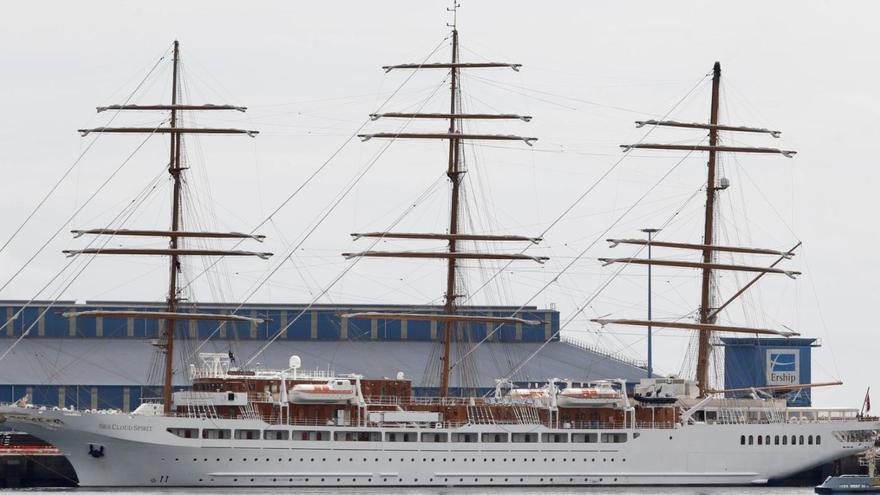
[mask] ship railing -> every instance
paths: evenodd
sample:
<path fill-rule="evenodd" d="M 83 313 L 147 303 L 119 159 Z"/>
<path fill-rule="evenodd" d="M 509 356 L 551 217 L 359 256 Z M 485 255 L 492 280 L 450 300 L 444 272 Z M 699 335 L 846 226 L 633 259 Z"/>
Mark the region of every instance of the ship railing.
<path fill-rule="evenodd" d="M 190 370 L 190 378 L 195 379 L 280 379 L 283 373 L 287 379 L 294 379 L 294 374 L 292 371 L 272 370 L 250 370 L 246 371 L 234 370 L 220 370 L 202 367 Z M 336 378 L 353 378 L 353 375 L 344 374 L 342 375 L 337 375 L 334 370 L 330 370 L 314 369 L 315 370 L 297 370 L 295 374 L 296 380 L 318 380 Z"/>

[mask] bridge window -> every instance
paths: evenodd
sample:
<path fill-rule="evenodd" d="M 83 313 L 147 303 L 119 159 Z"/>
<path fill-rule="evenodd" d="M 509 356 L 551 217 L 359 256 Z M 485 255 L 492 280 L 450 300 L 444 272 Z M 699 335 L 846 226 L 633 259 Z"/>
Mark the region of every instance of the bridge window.
<path fill-rule="evenodd" d="M 199 430 L 194 428 L 167 428 L 168 432 L 182 438 L 198 438 Z"/>
<path fill-rule="evenodd" d="M 746 439 L 745 435 L 741 435 L 740 441 L 741 445 L 745 445 L 746 441 Z"/>
<path fill-rule="evenodd" d="M 770 445 L 771 443 L 771 438 L 768 434 L 766 437 L 765 435 L 765 445 Z"/>
<path fill-rule="evenodd" d="M 775 445 L 779 445 L 780 443 L 780 439 L 779 435 L 776 435 L 774 438 L 774 443 Z"/>
<path fill-rule="evenodd" d="M 448 442 L 448 433 L 421 433 L 421 441 L 431 443 L 444 443 Z"/>
<path fill-rule="evenodd" d="M 568 443 L 568 434 L 564 433 L 543 433 L 541 438 L 542 442 L 549 443 Z"/>
<path fill-rule="evenodd" d="M 347 431 L 345 432 L 335 432 L 334 437 L 335 441 L 358 441 L 365 442 L 363 441 L 377 442 L 381 441 L 381 432 L 369 432 Z"/>
<path fill-rule="evenodd" d="M 286 430 L 264 430 L 263 438 L 267 440 L 289 440 L 289 432 Z"/>
<path fill-rule="evenodd" d="M 417 434 L 414 432 L 386 432 L 385 437 L 385 441 L 390 442 L 417 442 Z"/>
<path fill-rule="evenodd" d="M 763 437 L 760 435 L 758 435 L 757 438 L 757 443 L 758 445 L 762 445 L 763 443 Z"/>
<path fill-rule="evenodd" d="M 601 436 L 602 443 L 623 443 L 627 441 L 627 433 L 602 433 Z"/>
<path fill-rule="evenodd" d="M 252 440 L 256 439 L 256 440 L 260 439 L 260 430 L 251 430 L 235 430 L 234 435 L 234 439 L 247 439 Z"/>
<path fill-rule="evenodd" d="M 511 440 L 514 443 L 536 443 L 538 440 L 538 433 L 513 433 Z"/>
<path fill-rule="evenodd" d="M 481 441 L 485 443 L 508 443 L 508 433 L 483 433 L 481 437 Z"/>
<path fill-rule="evenodd" d="M 330 432 L 326 431 L 294 431 L 294 440 L 313 441 L 330 441 Z"/>
<path fill-rule="evenodd" d="M 801 435 L 799 437 L 799 443 L 800 445 L 804 445 L 804 437 L 805 436 Z"/>
<path fill-rule="evenodd" d="M 791 445 L 796 445 L 797 443 L 797 439 L 795 435 L 791 435 Z"/>
<path fill-rule="evenodd" d="M 478 440 L 478 433 L 452 433 L 452 442 L 469 443 L 476 443 Z"/>
<path fill-rule="evenodd" d="M 749 445 L 753 445 L 754 443 L 754 439 L 753 435 L 749 435 L 748 439 L 748 443 Z"/>
<path fill-rule="evenodd" d="M 231 430 L 227 429 L 202 429 L 202 439 L 231 439 Z"/>
<path fill-rule="evenodd" d="M 782 445 L 787 445 L 788 443 L 788 437 L 784 435 L 782 437 Z"/>
<path fill-rule="evenodd" d="M 814 436 L 810 435 L 807 437 L 808 441 L 808 445 L 813 445 L 813 437 Z"/>
<path fill-rule="evenodd" d="M 598 433 L 572 433 L 572 443 L 598 443 Z"/>
<path fill-rule="evenodd" d="M 816 445 L 820 445 L 821 443 L 821 436 L 817 434 L 815 442 Z"/>

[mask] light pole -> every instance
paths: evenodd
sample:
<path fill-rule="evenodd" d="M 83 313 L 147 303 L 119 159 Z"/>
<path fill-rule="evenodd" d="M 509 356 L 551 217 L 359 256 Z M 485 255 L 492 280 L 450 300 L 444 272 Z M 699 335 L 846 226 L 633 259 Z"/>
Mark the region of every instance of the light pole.
<path fill-rule="evenodd" d="M 647 360 L 647 372 L 648 378 L 651 378 L 653 373 L 652 360 L 652 325 L 647 326 L 648 332 L 648 337 L 647 341 L 648 345 Z M 649 262 L 648 267 L 648 301 L 647 305 L 648 311 L 648 320 L 651 321 L 652 317 L 652 266 Z M 662 229 L 656 228 L 645 228 L 640 230 L 648 235 L 647 252 L 648 261 L 651 261 L 652 249 L 651 243 L 653 234 L 657 233 Z"/>

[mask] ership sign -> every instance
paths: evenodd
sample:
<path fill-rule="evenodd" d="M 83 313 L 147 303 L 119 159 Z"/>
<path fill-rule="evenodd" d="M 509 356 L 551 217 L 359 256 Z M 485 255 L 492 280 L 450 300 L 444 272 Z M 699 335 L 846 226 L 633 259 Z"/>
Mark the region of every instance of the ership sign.
<path fill-rule="evenodd" d="M 799 384 L 799 354 L 798 350 L 792 349 L 768 349 L 766 352 L 767 365 L 766 363 L 766 382 L 769 386 Z"/>

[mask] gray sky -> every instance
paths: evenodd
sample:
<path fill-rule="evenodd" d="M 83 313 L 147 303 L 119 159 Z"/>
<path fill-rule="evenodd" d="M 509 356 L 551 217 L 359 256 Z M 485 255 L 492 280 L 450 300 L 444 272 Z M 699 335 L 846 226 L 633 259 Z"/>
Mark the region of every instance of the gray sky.
<path fill-rule="evenodd" d="M 720 241 L 783 250 L 803 240 L 804 246 L 787 266 L 805 272 L 798 281 L 767 276 L 742 304 L 732 304 L 722 323 L 792 328 L 823 341 L 814 358 L 814 381 L 844 380 L 845 386 L 814 392 L 817 403 L 858 406 L 867 385 L 880 390 L 875 365 L 879 337 L 865 322 L 880 293 L 874 280 L 879 264 L 871 249 L 880 239 L 871 218 L 880 172 L 872 161 L 878 130 L 876 3 L 868 2 L 565 2 L 469 1 L 460 10 L 462 59 L 522 62 L 522 72 L 491 70 L 468 73 L 463 80 L 465 110 L 529 113 L 533 122 L 486 123 L 472 129 L 537 136 L 535 148 L 517 144 L 467 147 L 469 231 L 539 234 L 622 157 L 618 145 L 643 138 L 632 120 L 662 116 L 689 121 L 707 120 L 711 63 L 723 62 L 722 122 L 781 129 L 783 138 L 730 134 L 727 143 L 797 149 L 797 158 L 751 156 L 723 157 L 720 170 L 733 184 L 720 198 Z M 202 114 L 195 124 L 258 128 L 260 137 L 201 138 L 188 143 L 194 211 L 189 226 L 249 231 L 323 163 L 402 83 L 407 82 L 383 109 L 443 111 L 448 103 L 442 72 L 384 74 L 381 65 L 422 60 L 437 47 L 436 61 L 449 57 L 446 2 L 153 2 L 20 2 L 6 7 L 0 37 L 0 100 L 5 115 L 0 124 L 0 197 L 2 242 L 91 141 L 75 133 L 76 128 L 104 125 L 112 114 L 95 114 L 94 106 L 122 102 L 177 37 L 181 41 L 187 101 L 248 105 L 248 114 Z M 520 262 L 472 298 L 476 303 L 558 305 L 565 323 L 616 270 L 595 261 L 602 255 L 630 256 L 636 251 L 622 247 L 611 250 L 598 238 L 638 236 L 638 229 L 671 221 L 661 239 L 700 242 L 704 156 L 644 151 L 624 160 L 530 251 L 553 258 L 543 266 Z M 368 248 L 368 241 L 351 242 L 348 232 L 387 229 L 424 191 L 429 193 L 395 226 L 398 231 L 444 231 L 447 202 L 444 143 L 394 143 L 252 301 L 308 302 L 349 265 L 338 253 Z M 139 145 L 142 136 L 103 136 L 27 227 L 0 255 L 0 280 L 6 281 Z M 103 227 L 157 175 L 160 185 L 125 226 L 164 228 L 168 218 L 168 183 L 160 173 L 167 160 L 167 143 L 154 137 L 74 219 L 70 227 Z M 440 263 L 366 259 L 352 269 L 321 302 L 437 303 L 442 295 L 444 271 Z M 354 140 L 261 231 L 271 238 L 260 248 L 284 254 L 385 145 Z M 598 328 L 587 321 L 598 315 L 642 317 L 645 311 L 644 267 L 630 267 L 565 328 L 578 337 L 631 357 L 644 358 L 644 331 L 636 328 Z M 80 299 L 163 299 L 165 268 L 160 260 L 100 258 L 62 296 Z M 192 287 L 196 301 L 240 301 L 279 260 L 226 262 L 217 276 L 199 279 Z M 694 311 L 699 303 L 698 272 L 655 270 L 655 317 L 676 318 Z M 59 252 L 89 242 L 62 234 L 1 294 L 2 299 L 28 299 L 68 261 Z M 679 373 L 690 337 L 684 332 L 658 331 L 656 361 L 660 372 Z M 170 74 L 166 57 L 134 99 L 140 103 L 168 100 Z M 700 133 L 660 129 L 647 141 L 697 143 Z M 474 292 L 498 265 L 467 266 L 468 289 Z M 119 115 L 114 124 L 157 125 L 160 114 Z M 556 284 L 535 296 L 539 289 L 588 246 L 587 253 Z M 748 279 L 725 274 L 719 284 L 722 299 Z M 368 123 L 365 131 L 395 130 L 401 121 Z M 438 244 L 387 243 L 381 249 L 432 248 Z M 665 250 L 656 256 L 695 259 L 693 254 Z M 740 257 L 725 261 L 767 264 L 767 259 Z M 443 129 L 442 124 L 418 124 L 410 130 Z M 203 270 L 198 261 L 187 272 L 190 277 Z"/>

